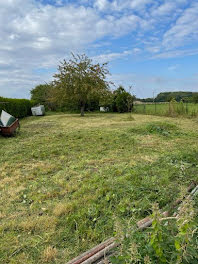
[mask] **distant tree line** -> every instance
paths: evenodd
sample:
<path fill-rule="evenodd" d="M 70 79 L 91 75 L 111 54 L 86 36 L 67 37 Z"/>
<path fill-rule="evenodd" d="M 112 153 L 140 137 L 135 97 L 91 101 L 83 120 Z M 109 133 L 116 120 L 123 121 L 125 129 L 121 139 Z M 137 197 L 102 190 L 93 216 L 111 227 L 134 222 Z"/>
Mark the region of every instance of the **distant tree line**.
<path fill-rule="evenodd" d="M 106 79 L 106 77 L 109 73 L 106 63 L 102 64 L 94 64 L 92 60 L 85 55 L 76 55 L 72 54 L 72 58 L 68 61 L 64 60 L 58 67 L 58 73 L 54 75 L 54 79 L 51 83 L 38 85 L 31 90 L 31 99 L 35 101 L 38 104 L 44 104 L 49 110 L 58 111 L 58 110 L 65 111 L 80 111 L 82 117 L 85 111 L 92 111 L 99 110 L 101 106 L 108 108 L 110 111 L 119 112 L 126 112 L 132 110 L 134 97 L 121 86 L 111 92 L 110 83 Z"/>
<path fill-rule="evenodd" d="M 182 100 L 184 102 L 189 102 L 198 103 L 198 92 L 189 92 L 179 91 L 177 92 L 163 92 L 158 94 L 155 98 L 151 98 L 139 99 L 140 100 L 143 102 L 170 102 L 172 100 L 177 100 L 175 101 L 180 102 Z"/>

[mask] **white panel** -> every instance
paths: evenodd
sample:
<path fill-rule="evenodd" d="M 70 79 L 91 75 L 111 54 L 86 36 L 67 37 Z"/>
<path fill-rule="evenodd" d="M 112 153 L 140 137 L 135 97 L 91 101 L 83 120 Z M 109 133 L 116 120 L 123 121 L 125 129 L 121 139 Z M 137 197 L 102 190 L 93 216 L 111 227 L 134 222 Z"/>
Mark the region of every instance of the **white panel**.
<path fill-rule="evenodd" d="M 12 118 L 12 116 L 3 110 L 2 111 L 1 116 L 1 120 L 4 126 L 6 127 L 8 122 L 10 118 L 11 116 Z"/>
<path fill-rule="evenodd" d="M 43 115 L 45 111 L 44 110 L 44 106 L 40 105 L 42 106 L 34 107 L 31 108 L 32 112 L 32 115 L 35 116 L 39 116 Z"/>

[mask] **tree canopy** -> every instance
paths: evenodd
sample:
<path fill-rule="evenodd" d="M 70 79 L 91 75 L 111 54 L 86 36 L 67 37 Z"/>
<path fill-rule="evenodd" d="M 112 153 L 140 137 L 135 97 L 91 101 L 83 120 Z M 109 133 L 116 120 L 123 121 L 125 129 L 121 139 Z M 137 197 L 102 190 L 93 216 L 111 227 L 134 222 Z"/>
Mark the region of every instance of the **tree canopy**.
<path fill-rule="evenodd" d="M 61 104 L 70 103 L 78 104 L 81 109 L 81 116 L 84 116 L 85 105 L 93 98 L 99 98 L 103 97 L 109 89 L 109 82 L 106 81 L 106 77 L 109 73 L 106 63 L 102 64 L 94 64 L 93 61 L 84 54 L 82 55 L 76 55 L 72 54 L 72 58 L 68 61 L 64 60 L 60 64 L 58 68 L 58 73 L 54 75 L 53 87 L 52 90 L 51 99 Z"/>
<path fill-rule="evenodd" d="M 192 97 L 197 94 L 193 92 L 189 92 L 179 91 L 177 92 L 165 92 L 159 93 L 155 99 L 156 102 L 167 102 L 172 101 L 170 100 L 174 98 L 177 102 L 180 102 L 182 100 L 187 101 L 185 100 L 190 101 L 191 101 Z"/>
<path fill-rule="evenodd" d="M 31 100 L 33 100 L 38 104 L 42 104 L 46 106 L 49 106 L 49 97 L 51 89 L 51 85 L 46 83 L 47 84 L 42 84 L 38 85 L 30 91 L 31 96 Z"/>
<path fill-rule="evenodd" d="M 120 85 L 114 92 L 113 94 L 114 98 L 113 105 L 113 111 L 122 112 L 128 112 L 126 111 L 130 112 L 133 106 L 133 102 L 134 98 L 128 91 L 127 93 L 123 86 Z"/>

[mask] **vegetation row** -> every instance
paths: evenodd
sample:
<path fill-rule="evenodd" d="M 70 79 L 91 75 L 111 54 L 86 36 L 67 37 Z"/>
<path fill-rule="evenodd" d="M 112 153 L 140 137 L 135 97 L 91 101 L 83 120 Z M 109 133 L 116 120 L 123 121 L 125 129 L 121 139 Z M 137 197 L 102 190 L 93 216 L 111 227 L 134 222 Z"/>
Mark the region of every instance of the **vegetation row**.
<path fill-rule="evenodd" d="M 31 108 L 34 104 L 34 102 L 30 100 L 24 99 L 12 99 L 8 98 L 0 97 L 0 112 L 3 110 L 8 112 L 12 115 L 18 118 L 27 117 L 25 116 L 31 115 Z"/>
<path fill-rule="evenodd" d="M 179 116 L 192 117 L 196 117 L 198 114 L 198 104 L 185 102 L 182 101 L 178 102 L 174 99 L 167 103 L 146 103 L 134 105 L 133 111 L 136 113 L 141 114 L 155 115 L 164 116 L 168 116 L 175 117 Z"/>

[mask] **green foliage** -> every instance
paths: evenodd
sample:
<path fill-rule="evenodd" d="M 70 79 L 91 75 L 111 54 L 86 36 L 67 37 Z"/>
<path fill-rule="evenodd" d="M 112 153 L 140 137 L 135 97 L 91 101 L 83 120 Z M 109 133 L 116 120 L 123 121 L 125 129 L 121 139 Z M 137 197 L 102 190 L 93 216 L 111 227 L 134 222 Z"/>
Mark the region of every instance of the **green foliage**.
<path fill-rule="evenodd" d="M 177 125 L 174 124 L 166 121 L 167 122 L 163 122 L 157 121 L 159 122 L 150 122 L 144 127 L 140 126 L 140 127 L 131 128 L 130 131 L 133 133 L 138 133 L 142 135 L 156 134 L 157 135 L 166 137 L 177 136 L 181 135 L 182 132 L 181 132 L 177 126 Z"/>
<path fill-rule="evenodd" d="M 185 259 L 188 255 L 188 250 L 189 244 L 191 244 L 192 243 L 193 233 L 195 229 L 194 219 L 195 217 L 195 213 L 193 205 L 194 205 L 193 202 L 189 196 L 188 196 L 184 202 L 183 201 L 182 205 L 179 210 L 177 224 L 178 232 L 175 238 L 175 245 L 177 258 L 177 262 L 178 264 L 182 263 L 184 258 Z"/>
<path fill-rule="evenodd" d="M 31 115 L 31 108 L 34 104 L 36 102 L 25 99 L 13 99 L 0 97 L 0 113 L 2 109 L 3 110 L 7 112 L 17 118 L 20 118 L 25 117 L 29 115 Z"/>
<path fill-rule="evenodd" d="M 192 102 L 198 104 L 198 93 L 194 95 L 192 99 Z"/>
<path fill-rule="evenodd" d="M 85 115 L 84 114 L 85 106 L 94 98 L 100 99 L 107 90 L 108 92 L 109 85 L 106 80 L 106 76 L 109 72 L 106 67 L 106 63 L 102 64 L 93 64 L 92 60 L 85 55 L 76 55 L 76 56 L 72 54 L 72 59 L 68 60 L 70 61 L 63 60 L 58 68 L 58 73 L 54 75 L 55 81 L 54 79 L 51 100 L 53 101 L 61 107 L 68 104 L 68 103 L 80 106 L 81 110 L 81 116 Z"/>
<path fill-rule="evenodd" d="M 126 262 L 128 258 L 128 256 L 116 256 L 118 257 L 112 256 L 110 259 L 112 264 L 124 264 L 128 263 Z"/>
<path fill-rule="evenodd" d="M 179 102 L 178 103 L 175 99 L 171 99 L 171 101 L 169 103 L 169 108 L 168 115 L 171 116 L 183 115 L 183 117 L 186 113 L 187 115 L 187 106 L 186 108 L 182 100 Z"/>
<path fill-rule="evenodd" d="M 140 99 L 138 98 L 136 99 L 142 102 L 148 102 L 152 103 L 154 100 L 154 98 L 150 98 Z"/>
<path fill-rule="evenodd" d="M 124 88 L 121 86 L 116 90 L 114 91 L 113 96 L 114 94 L 113 110 L 121 113 L 126 112 L 128 112 L 132 110 L 133 101 L 133 97 L 130 93 L 126 92 Z"/>
<path fill-rule="evenodd" d="M 110 111 L 113 111 L 114 98 L 113 93 L 109 90 L 107 91 L 104 93 L 103 92 L 103 96 L 100 98 L 99 105 L 103 107 L 108 107 Z"/>
<path fill-rule="evenodd" d="M 154 122 L 156 123 L 151 123 L 148 125 L 146 130 L 150 133 L 155 133 L 160 134 L 164 136 L 168 136 L 174 133 L 175 135 L 176 131 L 178 135 L 178 129 L 176 125 L 169 123 L 165 122 L 161 123 L 163 122 Z"/>
<path fill-rule="evenodd" d="M 30 91 L 31 95 L 31 101 L 32 99 L 35 103 L 36 104 L 41 104 L 45 106 L 47 110 L 56 110 L 57 108 L 56 104 L 55 104 L 50 101 L 50 97 L 52 89 L 52 86 L 49 84 L 42 84 L 38 85 Z"/>
<path fill-rule="evenodd" d="M 174 99 L 178 102 L 182 101 L 181 100 L 185 101 L 185 102 L 190 100 L 190 98 L 191 98 L 195 95 L 197 95 L 197 93 L 191 92 L 185 92 L 180 91 L 176 92 L 165 92 L 159 93 L 155 99 L 155 102 L 168 102 L 172 100 L 173 99 Z"/>
<path fill-rule="evenodd" d="M 154 204 L 153 209 L 153 218 L 152 227 L 153 229 L 151 233 L 150 240 L 150 244 L 154 250 L 156 255 L 160 262 L 165 263 L 166 263 L 166 259 L 165 254 L 163 247 L 164 242 L 162 225 L 160 221 L 161 215 L 159 211 L 158 204 Z"/>
<path fill-rule="evenodd" d="M 120 258 L 124 264 L 141 263 L 151 263 L 162 264 L 160 263 L 180 264 L 195 263 L 198 256 L 196 251 L 197 245 L 197 231 L 195 221 L 195 212 L 194 203 L 190 197 L 188 196 L 179 207 L 177 216 L 164 218 L 160 212 L 158 204 L 154 204 L 153 209 L 153 216 L 152 229 L 142 231 L 138 231 L 135 226 L 125 229 L 125 237 L 120 247 L 120 256 L 119 254 L 111 259 L 112 264 L 117 264 Z"/>
<path fill-rule="evenodd" d="M 37 103 L 43 104 L 46 103 L 47 100 L 50 87 L 48 84 L 42 84 L 38 85 L 30 91 L 31 95 L 31 99 L 35 101 Z"/>

